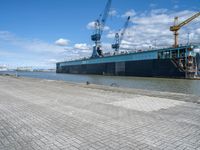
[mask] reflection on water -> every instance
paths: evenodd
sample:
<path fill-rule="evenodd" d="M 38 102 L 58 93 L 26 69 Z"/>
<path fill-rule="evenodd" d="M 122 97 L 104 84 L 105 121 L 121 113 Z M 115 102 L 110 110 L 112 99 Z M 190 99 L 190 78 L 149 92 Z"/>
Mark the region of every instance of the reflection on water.
<path fill-rule="evenodd" d="M 84 75 L 64 74 L 57 74 L 53 72 L 18 72 L 18 75 L 21 76 L 29 77 L 46 79 L 57 80 L 61 80 L 73 82 L 85 83 L 88 81 L 91 83 L 95 84 L 104 85 L 112 85 L 121 87 L 125 87 L 141 89 L 154 90 L 159 91 L 174 92 L 179 93 L 192 94 L 200 96 L 200 80 L 193 80 L 177 79 L 157 78 L 153 78 L 133 77 L 126 77 L 108 76 L 88 75 Z"/>

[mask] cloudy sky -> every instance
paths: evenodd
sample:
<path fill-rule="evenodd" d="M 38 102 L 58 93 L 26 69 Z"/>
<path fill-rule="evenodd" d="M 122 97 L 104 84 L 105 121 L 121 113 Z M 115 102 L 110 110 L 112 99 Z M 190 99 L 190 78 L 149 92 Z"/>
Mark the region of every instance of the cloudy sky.
<path fill-rule="evenodd" d="M 91 48 L 94 43 L 90 40 L 90 36 L 93 32 L 93 21 L 97 19 L 99 15 L 103 10 L 107 1 L 108 0 L 1 0 L 0 5 L 0 65 L 6 65 L 10 67 L 25 66 L 32 66 L 35 68 L 55 68 L 55 62 L 74 59 L 82 57 L 86 57 L 90 56 L 92 52 Z M 120 32 L 120 30 L 123 26 L 127 16 L 131 16 L 131 20 L 123 41 L 122 40 L 121 50 L 128 50 L 145 49 L 165 47 L 171 46 L 173 43 L 173 34 L 169 30 L 170 25 L 173 25 L 173 18 L 178 15 L 180 22 L 199 11 L 200 5 L 200 0 L 116 0 L 112 0 L 112 5 L 104 33 L 102 39 L 102 43 L 104 52 L 110 52 L 113 50 L 109 47 L 114 41 L 114 36 L 116 32 Z M 179 39 L 180 43 L 185 44 L 187 43 L 189 34 L 190 42 L 196 43 L 200 42 L 200 17 L 181 29 Z"/>

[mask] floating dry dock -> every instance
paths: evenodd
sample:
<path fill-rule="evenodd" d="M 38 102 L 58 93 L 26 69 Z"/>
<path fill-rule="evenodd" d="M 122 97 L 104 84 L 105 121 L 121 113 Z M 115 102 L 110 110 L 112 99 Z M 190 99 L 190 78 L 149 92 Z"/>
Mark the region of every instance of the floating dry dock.
<path fill-rule="evenodd" d="M 125 53 L 116 55 L 101 57 L 84 59 L 72 61 L 60 62 L 57 63 L 57 73 L 63 73 L 86 74 L 110 75 L 132 76 L 153 77 L 160 77 L 183 78 L 190 78 L 194 79 L 200 77 L 200 45 L 188 45 L 186 46 L 182 46 L 175 48 L 171 48 L 161 49 L 146 51 L 141 51 L 129 53 Z"/>

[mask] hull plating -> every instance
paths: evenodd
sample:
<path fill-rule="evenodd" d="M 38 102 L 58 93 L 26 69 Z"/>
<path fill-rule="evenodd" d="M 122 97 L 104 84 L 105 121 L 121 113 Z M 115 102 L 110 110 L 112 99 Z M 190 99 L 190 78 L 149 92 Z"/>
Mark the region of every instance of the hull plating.
<path fill-rule="evenodd" d="M 130 76 L 151 77 L 164 77 L 181 78 L 185 78 L 185 72 L 178 67 L 173 63 L 171 59 L 154 59 L 152 60 L 143 60 L 135 61 L 115 62 L 108 63 L 88 64 L 63 66 L 59 68 L 57 68 L 57 73 L 62 73 L 83 74 L 87 74 L 106 75 L 111 75 L 126 76 Z"/>

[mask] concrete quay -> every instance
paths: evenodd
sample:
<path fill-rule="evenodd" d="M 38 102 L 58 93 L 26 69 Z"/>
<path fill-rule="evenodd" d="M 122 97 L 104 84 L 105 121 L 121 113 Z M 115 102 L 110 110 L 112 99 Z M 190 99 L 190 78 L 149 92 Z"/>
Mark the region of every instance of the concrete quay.
<path fill-rule="evenodd" d="M 111 87 L 70 83 L 60 81 L 56 81 L 16 77 L 0 76 L 0 150 L 200 150 L 200 97 L 191 95 L 163 92 L 149 91 L 133 89 L 126 89 Z"/>

